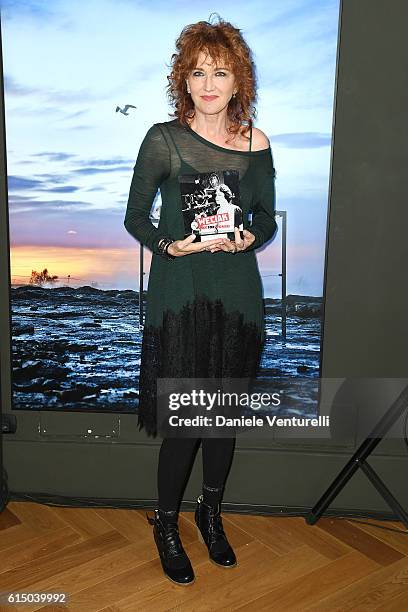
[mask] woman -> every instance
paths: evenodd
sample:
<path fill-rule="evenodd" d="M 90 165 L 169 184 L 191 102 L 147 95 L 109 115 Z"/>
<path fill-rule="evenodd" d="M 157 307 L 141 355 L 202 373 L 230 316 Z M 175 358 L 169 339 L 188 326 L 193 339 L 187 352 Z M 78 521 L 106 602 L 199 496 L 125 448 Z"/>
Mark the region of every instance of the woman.
<path fill-rule="evenodd" d="M 154 124 L 148 131 L 141 145 L 134 170 L 124 224 L 129 233 L 153 251 L 149 280 L 140 372 L 138 426 L 154 437 L 158 434 L 156 381 L 162 378 L 252 378 L 257 374 L 264 338 L 264 315 L 262 286 L 254 250 L 270 239 L 275 231 L 275 173 L 269 140 L 261 130 L 252 127 L 252 118 L 255 114 L 256 80 L 251 52 L 238 29 L 220 19 L 216 25 L 203 21 L 185 27 L 177 40 L 168 87 L 169 99 L 175 108 L 174 120 Z M 235 438 L 188 437 L 180 438 L 165 436 L 160 447 L 158 466 L 158 502 L 154 518 L 149 518 L 165 575 L 176 584 L 187 585 L 194 581 L 193 569 L 181 542 L 178 530 L 178 512 L 189 471 L 198 446 L 202 442 L 203 466 L 202 494 L 198 497 L 195 514 L 199 537 L 208 548 L 210 559 L 220 567 L 235 567 L 236 558 L 224 532 L 220 513 L 221 499 L 234 450 Z M 244 216 L 243 238 L 235 227 L 235 240 L 219 237 L 197 242 L 194 233 L 185 238 L 180 187 L 181 178 L 189 174 L 191 179 L 213 172 L 231 171 L 239 173 L 239 200 Z M 161 192 L 162 204 L 160 222 L 156 229 L 149 220 L 149 211 L 159 187 Z M 252 225 L 247 219 L 252 210 Z"/>
<path fill-rule="evenodd" d="M 220 227 L 217 231 L 234 231 L 235 227 L 242 232 L 243 228 L 242 209 L 233 202 L 233 195 L 228 187 L 228 186 L 220 184 L 216 190 L 215 199 L 217 206 L 216 214 L 221 216 L 222 220 L 218 223 Z M 228 220 L 226 221 L 222 218 L 225 212 Z"/>

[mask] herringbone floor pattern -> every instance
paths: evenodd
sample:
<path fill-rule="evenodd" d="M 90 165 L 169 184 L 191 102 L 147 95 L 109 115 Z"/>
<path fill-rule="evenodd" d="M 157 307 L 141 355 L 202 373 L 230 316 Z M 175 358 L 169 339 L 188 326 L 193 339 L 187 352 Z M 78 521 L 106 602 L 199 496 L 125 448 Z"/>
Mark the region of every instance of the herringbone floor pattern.
<path fill-rule="evenodd" d="M 210 611 L 221 610 L 321 612 L 371 611 L 396 612 L 408 610 L 408 536 L 345 520 L 324 518 L 311 528 L 302 518 L 270 517 L 223 513 L 224 528 L 237 556 L 238 566 L 234 568 L 220 568 L 209 562 L 207 550 L 198 540 L 192 512 L 182 512 L 179 521 L 181 538 L 195 570 L 196 580 L 194 584 L 182 587 L 173 584 L 163 574 L 152 535 L 152 526 L 148 524 L 143 510 L 61 508 L 25 502 L 11 502 L 0 516 L 0 592 L 65 592 L 68 596 L 67 606 L 14 605 L 13 609 L 30 610 L 39 609 L 117 612 L 128 611 Z M 384 526 L 406 529 L 402 523 L 376 522 Z M 2 606 L 1 610 L 11 610 L 11 606 Z"/>

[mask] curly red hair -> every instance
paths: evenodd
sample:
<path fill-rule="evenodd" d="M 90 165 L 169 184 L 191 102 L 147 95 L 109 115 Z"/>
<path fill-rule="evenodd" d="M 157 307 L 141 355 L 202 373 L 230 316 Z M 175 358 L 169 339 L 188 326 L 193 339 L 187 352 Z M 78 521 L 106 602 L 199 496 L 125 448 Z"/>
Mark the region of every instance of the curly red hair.
<path fill-rule="evenodd" d="M 191 70 L 195 69 L 200 51 L 211 58 L 218 65 L 225 65 L 234 75 L 238 90 L 235 96 L 228 102 L 227 113 L 230 123 L 229 131 L 233 136 L 238 133 L 247 138 L 244 133 L 253 126 L 253 120 L 256 116 L 255 102 L 257 97 L 256 90 L 257 81 L 256 72 L 251 50 L 244 39 L 239 29 L 219 17 L 219 22 L 215 24 L 205 21 L 201 21 L 185 26 L 176 41 L 177 52 L 171 56 L 171 73 L 168 77 L 167 94 L 170 104 L 175 107 L 175 112 L 168 115 L 178 118 L 183 125 L 188 125 L 187 118 L 194 118 L 194 104 L 191 97 L 187 92 L 186 80 Z"/>

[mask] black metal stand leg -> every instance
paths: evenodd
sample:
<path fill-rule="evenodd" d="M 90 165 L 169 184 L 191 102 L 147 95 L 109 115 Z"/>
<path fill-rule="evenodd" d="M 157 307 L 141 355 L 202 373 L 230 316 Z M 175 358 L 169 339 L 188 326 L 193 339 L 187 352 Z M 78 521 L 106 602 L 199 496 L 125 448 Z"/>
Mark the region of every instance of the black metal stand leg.
<path fill-rule="evenodd" d="M 408 515 L 371 466 L 366 461 L 367 458 L 383 438 L 386 433 L 394 423 L 402 414 L 408 405 L 408 386 L 406 386 L 389 409 L 376 425 L 370 435 L 362 443 L 354 454 L 315 505 L 305 519 L 307 523 L 311 525 L 315 524 L 327 508 L 337 496 L 356 471 L 361 468 L 387 503 L 400 518 L 408 529 Z"/>
<path fill-rule="evenodd" d="M 400 517 L 401 520 L 405 525 L 408 529 L 408 514 L 401 505 L 378 475 L 373 469 L 366 461 L 362 461 L 359 465 L 364 472 L 370 480 L 374 486 L 380 494 L 394 511 L 395 514 Z"/>

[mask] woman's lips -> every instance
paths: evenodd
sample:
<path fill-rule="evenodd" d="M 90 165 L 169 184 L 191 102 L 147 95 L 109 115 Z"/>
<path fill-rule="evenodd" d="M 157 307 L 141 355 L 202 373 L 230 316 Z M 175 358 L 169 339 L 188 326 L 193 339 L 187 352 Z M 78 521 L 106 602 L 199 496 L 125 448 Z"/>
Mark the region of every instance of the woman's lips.
<path fill-rule="evenodd" d="M 206 101 L 210 101 L 214 100 L 219 97 L 217 96 L 200 96 Z"/>

